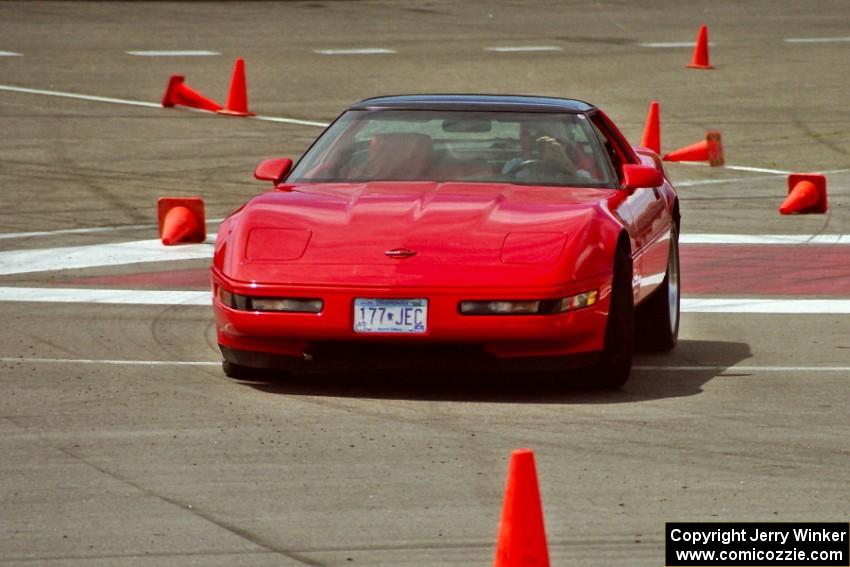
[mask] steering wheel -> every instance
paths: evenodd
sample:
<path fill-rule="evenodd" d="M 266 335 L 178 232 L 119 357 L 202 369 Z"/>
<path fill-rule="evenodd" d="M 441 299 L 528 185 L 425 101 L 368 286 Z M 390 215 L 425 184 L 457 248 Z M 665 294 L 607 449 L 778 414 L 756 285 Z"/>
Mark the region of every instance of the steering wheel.
<path fill-rule="evenodd" d="M 539 168 L 539 172 L 544 175 L 551 174 L 559 174 L 563 172 L 558 166 L 547 161 L 537 158 L 533 158 L 522 161 L 511 166 L 504 174 L 516 176 L 515 175 L 530 168 Z"/>

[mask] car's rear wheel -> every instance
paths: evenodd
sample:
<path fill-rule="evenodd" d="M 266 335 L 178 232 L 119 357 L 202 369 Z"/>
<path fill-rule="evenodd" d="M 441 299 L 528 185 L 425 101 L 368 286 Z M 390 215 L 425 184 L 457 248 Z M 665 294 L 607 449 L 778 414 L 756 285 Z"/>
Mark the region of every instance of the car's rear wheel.
<path fill-rule="evenodd" d="M 607 389 L 617 389 L 628 380 L 631 369 L 634 341 L 634 302 L 632 286 L 632 259 L 627 247 L 622 245 L 618 247 L 614 266 L 609 313 L 606 327 L 604 349 L 600 360 L 591 371 L 592 387 Z"/>
<path fill-rule="evenodd" d="M 678 236 L 678 230 L 675 223 L 671 230 L 667 270 L 665 277 L 661 284 L 645 302 L 638 307 L 636 323 L 637 327 L 637 344 L 643 350 L 658 352 L 668 351 L 674 348 L 677 342 L 680 316 L 680 278 Z"/>

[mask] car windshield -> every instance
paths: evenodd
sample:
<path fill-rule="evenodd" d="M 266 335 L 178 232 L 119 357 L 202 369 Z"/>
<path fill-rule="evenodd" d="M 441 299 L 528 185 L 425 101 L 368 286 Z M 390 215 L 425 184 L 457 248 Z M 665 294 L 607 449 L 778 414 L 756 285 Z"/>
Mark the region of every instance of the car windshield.
<path fill-rule="evenodd" d="M 616 188 L 617 180 L 609 160 L 588 118 L 584 114 L 438 110 L 350 110 L 343 114 L 304 155 L 288 178 L 289 182 L 442 181 L 494 182 L 539 185 Z"/>

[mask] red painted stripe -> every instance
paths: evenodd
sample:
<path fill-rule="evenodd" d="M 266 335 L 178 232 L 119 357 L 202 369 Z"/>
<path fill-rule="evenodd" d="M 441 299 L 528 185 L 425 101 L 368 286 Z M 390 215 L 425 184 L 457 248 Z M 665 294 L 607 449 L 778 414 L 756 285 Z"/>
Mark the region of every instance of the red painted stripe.
<path fill-rule="evenodd" d="M 683 294 L 689 295 L 821 295 L 850 296 L 850 246 L 792 245 L 682 245 L 681 252 Z M 211 286 L 207 267 L 171 271 L 88 277 L 54 282 L 63 286 L 94 286 L 114 288 L 162 289 L 207 289 Z"/>
<path fill-rule="evenodd" d="M 86 277 L 53 282 L 63 287 L 72 286 L 90 286 L 105 287 L 115 289 L 185 289 L 189 290 L 196 289 L 209 289 L 211 285 L 210 273 L 209 268 L 188 269 L 159 272 L 137 273 Z"/>
<path fill-rule="evenodd" d="M 681 249 L 682 291 L 685 295 L 830 295 L 850 296 L 850 246 L 793 245 L 683 245 Z"/>

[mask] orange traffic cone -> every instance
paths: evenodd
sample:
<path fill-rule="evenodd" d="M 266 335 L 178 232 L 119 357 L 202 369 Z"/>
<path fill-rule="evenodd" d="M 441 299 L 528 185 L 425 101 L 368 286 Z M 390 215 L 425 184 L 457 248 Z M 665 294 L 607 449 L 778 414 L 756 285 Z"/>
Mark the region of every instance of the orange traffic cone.
<path fill-rule="evenodd" d="M 716 131 L 707 131 L 705 140 L 696 143 L 673 151 L 664 155 L 662 159 L 666 161 L 708 161 L 711 166 L 720 166 L 724 165 L 724 157 L 721 134 Z"/>
<path fill-rule="evenodd" d="M 517 449 L 512 453 L 508 471 L 508 476 L 502 513 L 499 528 L 498 540 L 494 567 L 549 567 L 548 552 L 544 528 L 543 515 L 538 486 L 533 452 L 529 449 Z"/>
<path fill-rule="evenodd" d="M 796 213 L 825 213 L 827 209 L 826 179 L 824 175 L 816 174 L 791 174 L 788 178 L 788 195 L 780 207 L 779 212 L 784 215 Z"/>
<path fill-rule="evenodd" d="M 196 243 L 203 242 L 206 238 L 206 231 L 203 200 L 199 197 L 178 198 L 174 197 L 163 197 L 157 201 L 157 211 L 160 239 L 164 245 L 171 245 L 185 243 Z"/>
<path fill-rule="evenodd" d="M 230 89 L 225 108 L 217 111 L 220 114 L 235 116 L 252 116 L 255 114 L 248 110 L 247 92 L 244 63 L 243 58 L 238 58 L 235 63 L 233 71 Z"/>
<path fill-rule="evenodd" d="M 660 136 L 660 107 L 658 101 L 652 101 L 649 108 L 646 120 L 645 128 L 642 136 L 641 146 L 648 148 L 660 155 L 660 149 L 661 145 Z"/>
<path fill-rule="evenodd" d="M 171 107 L 178 105 L 206 110 L 214 112 L 223 108 L 219 104 L 196 91 L 184 84 L 185 77 L 180 74 L 171 76 L 162 100 L 162 107 Z"/>
<path fill-rule="evenodd" d="M 713 69 L 714 67 L 709 64 L 708 33 L 707 25 L 702 25 L 699 30 L 698 34 L 697 43 L 693 54 L 691 63 L 687 66 L 690 68 L 703 69 Z"/>

